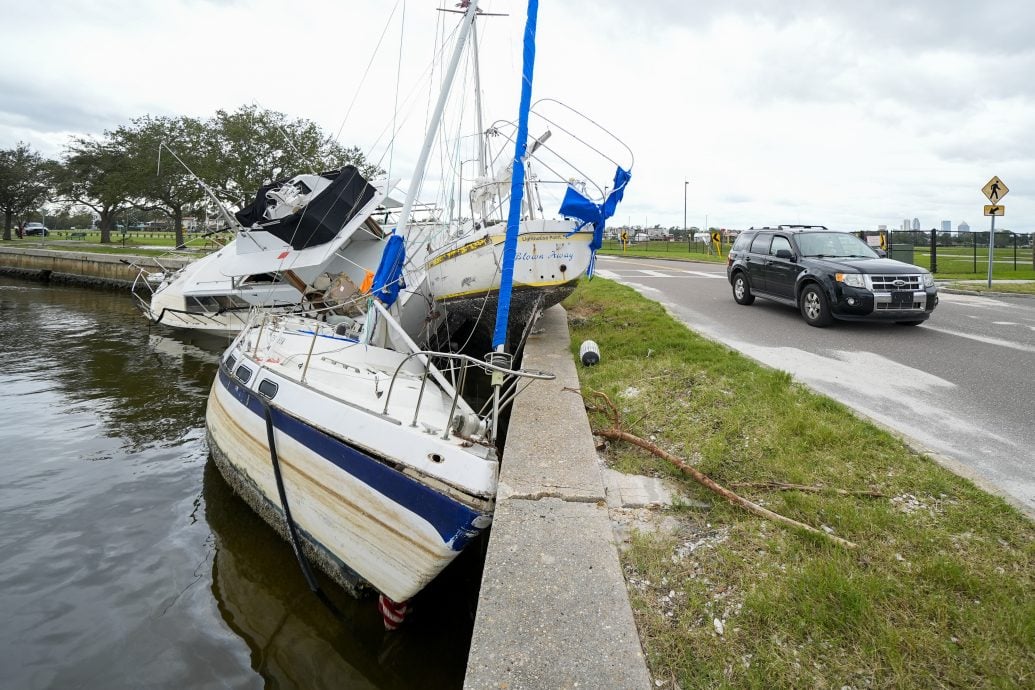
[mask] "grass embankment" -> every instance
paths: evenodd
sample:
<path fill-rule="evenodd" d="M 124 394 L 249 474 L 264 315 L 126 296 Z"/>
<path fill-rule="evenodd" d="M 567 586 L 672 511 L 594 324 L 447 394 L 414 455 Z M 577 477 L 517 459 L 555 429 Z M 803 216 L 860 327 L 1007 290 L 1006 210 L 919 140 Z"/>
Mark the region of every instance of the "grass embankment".
<path fill-rule="evenodd" d="M 620 241 L 606 240 L 599 253 L 607 255 L 702 261 L 724 264 L 729 248 L 728 244 L 722 247 L 722 256 L 705 253 L 702 243 L 696 243 L 693 251 L 689 251 L 686 242 L 667 242 L 657 241 L 632 243 L 623 251 Z M 938 270 L 935 275 L 940 279 L 957 279 L 966 280 L 987 275 L 987 248 L 978 248 L 975 259 L 969 247 L 944 247 L 938 249 Z M 1015 258 L 1012 248 L 997 248 L 994 255 L 993 270 L 993 279 L 1035 279 L 1035 265 L 1032 261 L 1032 251 L 1029 247 L 1020 249 Z M 930 268 L 930 253 L 924 247 L 916 247 L 909 262 L 924 268 Z"/>
<path fill-rule="evenodd" d="M 86 231 L 84 238 L 71 236 L 84 231 L 67 231 L 59 230 L 50 232 L 44 241 L 39 237 L 31 237 L 0 242 L 0 247 L 6 247 L 32 249 L 48 249 L 60 251 L 73 251 L 85 253 L 100 253 L 118 255 L 159 256 L 176 252 L 174 233 L 128 233 L 124 241 L 121 234 L 112 233 L 110 243 L 100 244 L 101 235 L 100 231 Z M 217 243 L 214 238 L 207 237 L 187 236 L 184 254 L 190 255 L 212 251 L 231 238 L 223 238 Z"/>
<path fill-rule="evenodd" d="M 1004 293 L 1027 294 L 1035 294 L 1035 281 L 1026 283 L 1014 283 L 994 282 L 990 290 L 986 283 L 981 283 L 957 281 L 949 283 L 946 287 L 972 292 Z"/>
<path fill-rule="evenodd" d="M 1035 684 L 1035 526 L 1013 508 L 911 450 L 892 435 L 856 417 L 838 403 L 808 391 L 784 372 L 771 370 L 695 334 L 630 289 L 599 278 L 581 285 L 567 301 L 574 352 L 585 338 L 600 344 L 602 364 L 579 370 L 583 391 L 602 390 L 619 406 L 628 430 L 687 460 L 721 484 L 778 481 L 827 487 L 823 493 L 779 492 L 742 488 L 735 490 L 770 509 L 857 543 L 855 551 L 766 521 L 727 504 L 655 457 L 627 443 L 608 447 L 608 462 L 621 471 L 673 477 L 690 497 L 713 503 L 708 512 L 678 506 L 668 511 L 678 525 L 675 531 L 637 535 L 622 559 L 638 626 L 655 679 L 682 687 L 1015 687 Z M 833 489 L 880 491 L 884 497 L 840 496 Z M 603 414 L 591 413 L 594 429 L 611 426 Z"/>
<path fill-rule="evenodd" d="M 659 241 L 631 243 L 623 250 L 621 243 L 611 240 L 603 242 L 600 254 L 615 256 L 626 256 L 681 260 L 688 260 L 718 263 L 726 263 L 725 253 L 728 247 L 724 247 L 722 256 L 707 252 L 701 243 L 696 243 L 693 252 L 689 250 L 686 242 L 663 242 Z"/>

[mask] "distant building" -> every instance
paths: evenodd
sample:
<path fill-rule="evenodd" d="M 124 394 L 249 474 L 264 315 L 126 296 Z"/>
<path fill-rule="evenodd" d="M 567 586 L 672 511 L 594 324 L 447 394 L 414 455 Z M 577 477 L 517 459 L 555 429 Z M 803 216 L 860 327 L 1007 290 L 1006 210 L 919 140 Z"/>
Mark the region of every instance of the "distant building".
<path fill-rule="evenodd" d="M 903 219 L 901 226 L 901 230 L 906 231 L 910 231 L 911 227 L 909 219 Z"/>
<path fill-rule="evenodd" d="M 886 232 L 887 228 L 886 224 L 881 224 L 877 226 L 878 231 L 881 232 Z"/>
<path fill-rule="evenodd" d="M 969 224 L 964 221 L 957 226 L 958 233 L 962 233 L 971 232 Z"/>
<path fill-rule="evenodd" d="M 914 217 L 912 221 L 912 230 L 917 231 L 921 229 L 920 222 L 918 218 Z"/>
<path fill-rule="evenodd" d="M 951 220 L 942 220 L 941 223 L 941 233 L 951 233 L 952 227 Z"/>

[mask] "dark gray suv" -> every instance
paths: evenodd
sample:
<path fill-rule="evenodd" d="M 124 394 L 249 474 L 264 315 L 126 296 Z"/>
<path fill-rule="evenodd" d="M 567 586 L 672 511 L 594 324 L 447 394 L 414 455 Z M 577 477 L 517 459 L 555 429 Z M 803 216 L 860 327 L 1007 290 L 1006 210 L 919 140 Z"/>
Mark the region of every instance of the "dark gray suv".
<path fill-rule="evenodd" d="M 911 326 L 919 325 L 928 318 L 939 301 L 932 273 L 920 267 L 880 256 L 864 242 L 850 233 L 831 231 L 823 226 L 782 225 L 775 227 L 752 228 L 739 235 L 728 255 L 727 273 L 736 303 L 751 305 L 757 296 L 795 306 L 809 325 L 820 327 L 829 325 L 834 318 L 848 320 L 883 320 Z"/>

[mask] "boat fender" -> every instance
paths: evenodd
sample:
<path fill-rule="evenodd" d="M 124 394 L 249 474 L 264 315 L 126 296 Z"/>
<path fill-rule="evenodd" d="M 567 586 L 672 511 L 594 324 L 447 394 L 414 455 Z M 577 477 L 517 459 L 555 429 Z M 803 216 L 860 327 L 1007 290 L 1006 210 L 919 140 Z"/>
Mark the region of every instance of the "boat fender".
<path fill-rule="evenodd" d="M 386 631 L 394 631 L 402 624 L 409 610 L 408 601 L 400 602 L 396 602 L 379 592 L 378 603 L 378 609 L 382 616 L 384 626 Z"/>
<path fill-rule="evenodd" d="M 477 414 L 456 414 L 453 419 L 452 429 L 453 433 L 462 438 L 469 439 L 476 436 L 480 437 L 484 437 L 486 430 L 486 423 Z"/>
<path fill-rule="evenodd" d="M 600 351 L 598 346 L 593 340 L 586 340 L 581 345 L 579 353 L 580 360 L 584 366 L 592 366 L 598 364 L 600 360 Z"/>

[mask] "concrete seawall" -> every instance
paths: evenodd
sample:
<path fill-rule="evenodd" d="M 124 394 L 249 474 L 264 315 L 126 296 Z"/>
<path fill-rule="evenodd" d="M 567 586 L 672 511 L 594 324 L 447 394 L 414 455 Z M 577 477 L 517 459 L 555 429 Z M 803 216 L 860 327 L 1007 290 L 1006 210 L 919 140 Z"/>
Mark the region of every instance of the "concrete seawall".
<path fill-rule="evenodd" d="M 152 257 L 126 256 L 70 251 L 64 248 L 55 249 L 16 247 L 0 247 L 0 274 L 10 275 L 49 282 L 80 284 L 123 289 L 131 286 L 138 273 L 136 266 L 153 266 L 157 270 L 162 270 Z M 188 263 L 183 259 L 163 259 L 162 264 L 166 269 L 174 270 Z"/>
<path fill-rule="evenodd" d="M 468 689 L 599 688 L 647 688 L 651 685 L 629 601 L 605 499 L 605 487 L 581 396 L 564 388 L 580 389 L 564 310 L 558 305 L 548 310 L 538 324 L 542 331 L 528 338 L 522 362 L 524 367 L 555 372 L 557 380 L 536 382 L 516 399 L 505 447 L 493 527 L 489 542 L 465 684 Z"/>

